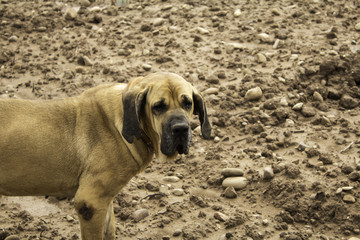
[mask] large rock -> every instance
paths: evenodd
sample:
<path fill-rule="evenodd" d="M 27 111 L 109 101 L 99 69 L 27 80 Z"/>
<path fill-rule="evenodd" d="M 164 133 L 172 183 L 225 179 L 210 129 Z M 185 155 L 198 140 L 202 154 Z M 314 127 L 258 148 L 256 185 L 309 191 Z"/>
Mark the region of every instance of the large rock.
<path fill-rule="evenodd" d="M 358 106 L 359 105 L 359 101 L 358 101 L 350 96 L 346 95 L 344 95 L 340 100 L 340 105 L 345 108 L 348 109 L 352 109 Z"/>
<path fill-rule="evenodd" d="M 246 92 L 245 97 L 245 99 L 253 101 L 251 100 L 258 100 L 262 97 L 263 93 L 260 87 L 257 87 L 250 89 Z"/>
<path fill-rule="evenodd" d="M 244 177 L 229 177 L 225 179 L 224 180 L 222 184 L 223 187 L 234 187 L 234 189 L 239 190 L 245 188 L 248 184 L 248 180 Z"/>

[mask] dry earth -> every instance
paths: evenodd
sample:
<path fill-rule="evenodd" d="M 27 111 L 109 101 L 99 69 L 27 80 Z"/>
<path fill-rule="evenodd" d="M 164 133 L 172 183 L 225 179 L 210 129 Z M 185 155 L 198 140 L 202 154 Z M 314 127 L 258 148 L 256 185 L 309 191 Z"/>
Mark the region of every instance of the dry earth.
<path fill-rule="evenodd" d="M 118 239 L 253 239 L 320 240 L 360 238 L 360 127 L 360 2 L 356 0 L 258 0 L 236 1 L 156 0 L 132 1 L 124 7 L 118 8 L 105 3 L 69 0 L 58 1 L 46 0 L 0 0 L 0 98 L 51 99 L 75 96 L 88 88 L 106 82 L 126 82 L 133 77 L 159 71 L 170 71 L 180 74 L 202 91 L 206 99 L 213 128 L 213 140 L 205 141 L 199 136 L 197 120 L 193 122 L 194 136 L 190 155 L 179 157 L 175 162 L 161 163 L 155 160 L 143 173 L 133 179 L 115 199 L 115 208 Z M 40 197 L 4 197 L 0 198 L 0 239 L 79 239 L 79 225 L 71 200 Z M 238 168 L 246 179 L 241 178 L 242 189 L 223 191 L 223 168 Z M 259 86 L 262 92 L 249 91 Z"/>

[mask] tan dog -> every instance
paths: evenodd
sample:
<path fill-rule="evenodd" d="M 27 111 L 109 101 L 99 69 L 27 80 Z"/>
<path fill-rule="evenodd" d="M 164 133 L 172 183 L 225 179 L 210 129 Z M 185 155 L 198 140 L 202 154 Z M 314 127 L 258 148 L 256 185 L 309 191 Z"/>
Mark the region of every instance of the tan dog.
<path fill-rule="evenodd" d="M 211 130 L 204 102 L 199 92 L 180 76 L 170 73 L 157 73 L 131 80 L 128 85 L 122 84 L 101 85 L 86 91 L 77 97 L 51 101 L 0 100 L 0 194 L 21 196 L 30 195 L 49 195 L 74 197 L 75 207 L 80 220 L 82 240 L 115 239 L 115 222 L 112 204 L 113 199 L 132 177 L 145 168 L 153 158 L 153 152 L 159 159 L 173 159 L 179 154 L 188 153 L 191 136 L 189 121 L 193 114 L 199 115 L 203 137 L 209 139 Z"/>

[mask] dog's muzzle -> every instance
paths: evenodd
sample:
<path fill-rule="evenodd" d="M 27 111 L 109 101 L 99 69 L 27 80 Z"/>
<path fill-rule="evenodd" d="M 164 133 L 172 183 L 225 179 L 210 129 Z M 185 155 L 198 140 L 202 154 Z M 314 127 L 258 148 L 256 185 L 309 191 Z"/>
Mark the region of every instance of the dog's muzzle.
<path fill-rule="evenodd" d="M 191 129 L 189 123 L 183 114 L 179 116 L 175 116 L 171 117 L 167 123 L 163 124 L 162 129 L 163 127 L 163 132 L 161 142 L 161 152 L 166 155 L 169 156 L 173 155 L 176 150 L 180 154 L 188 154 L 191 138 Z"/>

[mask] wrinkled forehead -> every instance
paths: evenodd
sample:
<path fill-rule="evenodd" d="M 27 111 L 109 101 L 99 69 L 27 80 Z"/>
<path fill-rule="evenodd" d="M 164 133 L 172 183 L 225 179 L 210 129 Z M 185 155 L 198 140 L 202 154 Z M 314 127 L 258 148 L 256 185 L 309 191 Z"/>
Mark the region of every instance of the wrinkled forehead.
<path fill-rule="evenodd" d="M 184 96 L 185 96 L 191 99 L 192 99 L 192 88 L 189 82 L 188 82 L 181 77 L 175 74 L 162 74 L 160 75 L 154 75 L 154 79 L 150 79 L 153 81 L 151 85 L 152 85 L 151 90 L 148 95 L 151 95 L 151 99 L 157 100 L 160 99 L 165 98 L 165 99 L 173 97 L 173 100 L 177 100 L 180 101 L 183 95 Z"/>

